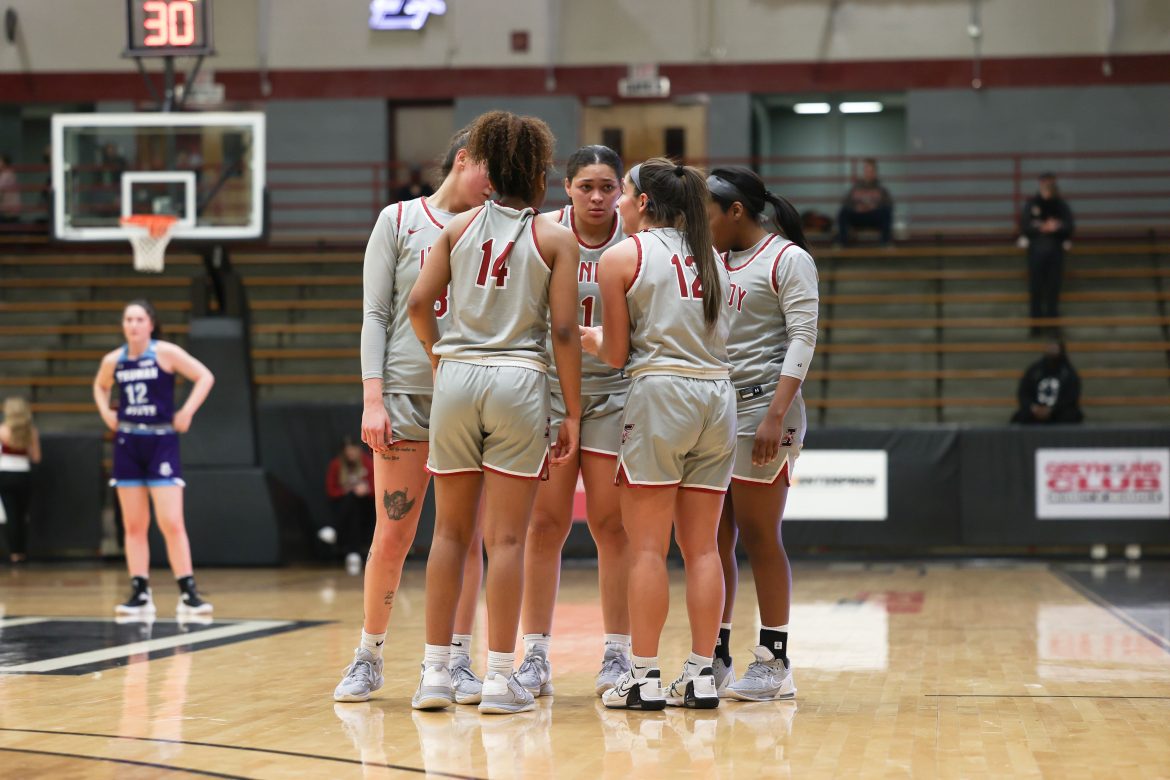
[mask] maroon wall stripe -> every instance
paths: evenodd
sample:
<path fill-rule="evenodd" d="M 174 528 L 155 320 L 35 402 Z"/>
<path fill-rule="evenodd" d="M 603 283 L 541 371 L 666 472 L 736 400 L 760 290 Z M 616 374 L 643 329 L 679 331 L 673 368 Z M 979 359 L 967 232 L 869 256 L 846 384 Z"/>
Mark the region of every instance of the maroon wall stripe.
<path fill-rule="evenodd" d="M 616 83 L 626 72 L 622 66 L 555 67 L 556 87 L 551 93 L 545 90 L 545 68 L 444 68 L 361 70 L 271 70 L 272 99 L 321 98 L 447 99 L 481 95 L 573 95 L 617 98 Z M 965 59 L 928 60 L 924 59 L 810 63 L 740 63 L 663 65 L 660 72 L 672 80 L 672 93 L 721 92 L 777 93 L 781 92 L 896 91 L 927 88 L 969 88 L 972 76 L 972 63 Z M 1102 56 L 1088 56 L 985 59 L 981 68 L 985 88 L 1097 86 L 1170 83 L 1170 54 L 1114 56 L 1112 77 L 1102 74 Z M 87 72 L 79 73 L 0 73 L 0 102 L 93 102 L 99 100 L 149 100 L 148 92 L 136 72 Z M 216 75 L 232 101 L 261 101 L 258 71 L 217 70 Z"/>

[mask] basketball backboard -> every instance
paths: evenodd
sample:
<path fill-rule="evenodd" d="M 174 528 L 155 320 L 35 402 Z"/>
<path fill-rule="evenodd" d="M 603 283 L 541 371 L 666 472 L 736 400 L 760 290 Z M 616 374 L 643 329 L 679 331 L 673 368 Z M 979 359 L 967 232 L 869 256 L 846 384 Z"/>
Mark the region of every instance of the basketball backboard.
<path fill-rule="evenodd" d="M 265 152 L 265 115 L 258 112 L 224 112 L 220 113 L 102 113 L 53 115 L 52 124 L 52 181 L 55 236 L 60 240 L 95 241 L 127 239 L 130 229 L 122 225 L 123 218 L 143 214 L 166 214 L 179 219 L 171 235 L 176 239 L 216 241 L 260 238 L 264 231 Z"/>

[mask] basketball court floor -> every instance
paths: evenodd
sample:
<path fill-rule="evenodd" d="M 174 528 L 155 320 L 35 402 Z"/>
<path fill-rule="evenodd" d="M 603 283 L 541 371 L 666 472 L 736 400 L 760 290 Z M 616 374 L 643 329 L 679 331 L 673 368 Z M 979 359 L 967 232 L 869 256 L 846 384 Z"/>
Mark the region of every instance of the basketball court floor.
<path fill-rule="evenodd" d="M 330 694 L 352 653 L 360 622 L 360 579 L 327 569 L 203 570 L 199 580 L 217 609 L 210 625 L 177 625 L 164 571 L 154 572 L 159 616 L 152 626 L 114 624 L 111 607 L 123 596 L 124 575 L 118 568 L 38 567 L 0 571 L 0 776 L 74 778 L 216 777 L 220 778 L 545 777 L 631 778 L 676 777 L 1170 777 L 1170 564 L 931 563 L 797 564 L 791 643 L 798 697 L 786 703 L 722 703 L 717 711 L 607 712 L 591 690 L 602 634 L 594 570 L 567 567 L 557 610 L 552 655 L 556 697 L 539 700 L 538 711 L 510 717 L 479 715 L 474 708 L 419 714 L 409 708 L 423 645 L 423 570 L 413 567 L 404 578 L 387 649 L 386 686 L 367 704 L 334 704 Z M 672 676 L 688 649 L 681 571 L 672 572 L 672 613 L 661 645 L 664 675 Z M 753 585 L 744 571 L 732 640 L 738 669 L 745 667 L 756 630 Z M 474 656 L 477 671 L 485 664 L 481 610 Z"/>

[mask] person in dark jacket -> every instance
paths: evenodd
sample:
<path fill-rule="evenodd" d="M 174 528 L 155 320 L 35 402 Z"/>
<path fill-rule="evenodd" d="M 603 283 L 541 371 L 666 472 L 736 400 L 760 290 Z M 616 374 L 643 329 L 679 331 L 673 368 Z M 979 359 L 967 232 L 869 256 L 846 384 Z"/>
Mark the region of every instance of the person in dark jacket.
<path fill-rule="evenodd" d="M 375 519 L 373 497 L 373 462 L 370 454 L 350 437 L 345 437 L 341 451 L 330 463 L 326 477 L 326 490 L 334 509 L 337 539 L 346 554 L 346 569 L 350 575 L 361 574 L 363 553 L 369 549 Z M 325 541 L 329 535 L 319 532 L 318 537 Z"/>
<path fill-rule="evenodd" d="M 1017 394 L 1019 407 L 1010 422 L 1024 424 L 1078 423 L 1083 421 L 1083 414 L 1079 406 L 1080 394 L 1080 378 L 1069 360 L 1063 342 L 1056 341 L 1048 344 L 1043 358 L 1031 365 L 1020 380 Z"/>
<path fill-rule="evenodd" d="M 851 228 L 873 228 L 879 231 L 881 245 L 889 245 L 891 241 L 893 209 L 893 201 L 889 192 L 880 182 L 877 175 L 877 162 L 872 159 L 865 159 L 863 163 L 862 176 L 853 185 L 846 195 L 838 213 L 838 241 L 841 246 L 846 246 L 849 242 Z"/>
<path fill-rule="evenodd" d="M 1020 218 L 1021 243 L 1027 247 L 1029 272 L 1030 314 L 1031 318 L 1054 318 L 1059 316 L 1059 299 L 1063 272 L 1064 254 L 1074 231 L 1073 213 L 1067 203 L 1060 195 L 1054 174 L 1046 173 L 1039 178 L 1039 192 L 1026 202 Z M 1033 334 L 1039 331 L 1033 326 Z"/>

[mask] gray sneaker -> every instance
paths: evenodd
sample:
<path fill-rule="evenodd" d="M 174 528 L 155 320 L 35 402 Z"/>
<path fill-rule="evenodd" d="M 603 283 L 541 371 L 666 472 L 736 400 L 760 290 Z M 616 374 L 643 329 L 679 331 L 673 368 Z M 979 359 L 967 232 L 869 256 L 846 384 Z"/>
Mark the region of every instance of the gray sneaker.
<path fill-rule="evenodd" d="M 518 682 L 515 674 L 506 677 L 497 673 L 489 673 L 484 679 L 482 687 L 482 696 L 478 710 L 482 714 L 512 714 L 534 710 L 536 706 L 534 696 Z"/>
<path fill-rule="evenodd" d="M 462 705 L 478 704 L 481 700 L 482 688 L 482 681 L 473 671 L 470 667 L 470 657 L 459 657 L 452 660 L 450 668 L 450 673 L 455 694 L 455 703 Z"/>
<path fill-rule="evenodd" d="M 551 683 L 551 665 L 544 653 L 535 651 L 525 656 L 514 676 L 518 683 L 534 696 L 553 695 L 553 687 Z"/>
<path fill-rule="evenodd" d="M 621 675 L 631 670 L 631 663 L 627 655 L 623 652 L 607 648 L 603 657 L 601 669 L 595 680 L 595 691 L 598 696 L 603 696 L 605 692 L 613 688 L 616 684 Z"/>
<path fill-rule="evenodd" d="M 775 659 L 770 651 L 761 645 L 753 649 L 755 660 L 750 664 L 742 678 L 728 687 L 728 694 L 733 698 L 744 701 L 768 701 L 794 698 L 796 691 L 790 667 L 785 660 Z"/>
<path fill-rule="evenodd" d="M 715 657 L 713 661 L 712 668 L 715 680 L 716 690 L 720 698 L 728 698 L 727 688 L 736 681 L 733 662 L 732 664 L 725 664 L 721 658 Z"/>
<path fill-rule="evenodd" d="M 446 667 L 436 666 L 428 667 L 424 665 L 421 672 L 419 685 L 412 699 L 412 708 L 419 710 L 443 709 L 452 705 L 455 701 L 455 692 L 450 672 Z"/>
<path fill-rule="evenodd" d="M 333 696 L 334 700 L 340 702 L 363 702 L 368 700 L 371 694 L 383 686 L 383 659 L 361 648 L 356 648 L 353 662 L 346 668 L 343 678 L 336 687 Z"/>

